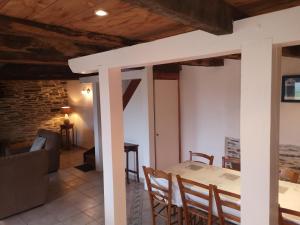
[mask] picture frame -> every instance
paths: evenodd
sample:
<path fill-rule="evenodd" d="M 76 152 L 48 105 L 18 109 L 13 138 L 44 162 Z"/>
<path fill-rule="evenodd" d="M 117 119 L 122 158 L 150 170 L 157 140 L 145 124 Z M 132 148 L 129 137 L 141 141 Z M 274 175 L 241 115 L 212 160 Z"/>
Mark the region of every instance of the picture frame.
<path fill-rule="evenodd" d="M 282 76 L 281 95 L 281 102 L 300 103 L 300 75 L 286 75 Z"/>

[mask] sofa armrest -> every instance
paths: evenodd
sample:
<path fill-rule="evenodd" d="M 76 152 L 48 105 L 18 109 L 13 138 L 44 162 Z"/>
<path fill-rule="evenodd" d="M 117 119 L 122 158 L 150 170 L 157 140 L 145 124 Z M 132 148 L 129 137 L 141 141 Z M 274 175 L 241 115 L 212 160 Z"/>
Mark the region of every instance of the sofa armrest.
<path fill-rule="evenodd" d="M 0 178 L 1 182 L 0 189 L 0 220 L 11 215 L 27 210 L 45 203 L 47 197 L 48 185 L 48 152 L 43 150 L 21 154 L 0 158 Z"/>

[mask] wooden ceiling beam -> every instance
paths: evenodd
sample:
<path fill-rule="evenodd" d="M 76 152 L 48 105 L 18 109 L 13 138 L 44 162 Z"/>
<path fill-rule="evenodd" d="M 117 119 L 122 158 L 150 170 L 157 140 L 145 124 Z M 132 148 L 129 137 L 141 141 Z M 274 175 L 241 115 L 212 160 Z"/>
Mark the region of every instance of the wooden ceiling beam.
<path fill-rule="evenodd" d="M 198 66 L 211 67 L 215 67 L 224 66 L 224 58 L 209 58 L 207 59 L 201 59 L 189 61 L 182 62 L 180 63 L 181 65 Z"/>
<path fill-rule="evenodd" d="M 0 80 L 74 80 L 79 79 L 79 75 L 77 74 L 72 73 L 72 72 L 68 66 L 62 65 L 41 65 L 19 64 L 0 64 Z"/>
<path fill-rule="evenodd" d="M 229 34 L 233 32 L 233 10 L 231 6 L 226 3 L 222 0 L 158 0 L 120 0 L 146 9 L 152 12 L 163 16 L 168 17 L 184 25 L 194 27 L 194 28 L 204 30 L 204 31 L 218 35 Z"/>
<path fill-rule="evenodd" d="M 135 92 L 141 81 L 141 79 L 132 79 L 134 80 L 130 80 L 129 84 L 126 89 L 123 95 L 123 110 L 125 110 L 125 109 Z"/>
<path fill-rule="evenodd" d="M 288 57 L 299 58 L 300 58 L 300 45 L 296 45 L 298 46 L 291 46 L 282 48 L 282 56 Z"/>
<path fill-rule="evenodd" d="M 228 0 L 224 0 L 230 4 L 230 3 L 236 7 L 240 12 L 244 13 L 244 15 L 253 16 L 272 12 L 289 8 L 299 6 L 300 4 L 300 0 L 273 0 L 265 1 L 261 0 L 257 1 L 252 1 L 246 0 L 242 1 Z"/>
<path fill-rule="evenodd" d="M 57 38 L 72 41 L 95 44 L 99 45 L 104 46 L 111 49 L 116 48 L 133 45 L 141 42 L 140 41 L 128 39 L 123 37 L 104 34 L 86 31 L 76 30 L 60 26 L 53 25 L 36 22 L 19 18 L 0 15 L 0 33 L 21 34 L 25 35 Z"/>
<path fill-rule="evenodd" d="M 20 63 L 41 64 L 67 64 L 68 59 L 77 57 L 96 53 L 101 52 L 108 50 L 109 48 L 98 45 L 80 42 L 72 41 L 66 41 L 62 39 L 53 38 L 49 37 L 29 36 L 9 34 L 0 33 L 0 62 Z"/>
<path fill-rule="evenodd" d="M 227 55 L 220 58 L 228 59 L 241 60 L 241 54 L 231 54 L 233 55 Z"/>
<path fill-rule="evenodd" d="M 50 64 L 67 64 L 68 59 L 92 54 L 130 45 L 138 43 L 121 37 L 107 35 L 84 31 L 79 31 L 57 26 L 44 24 L 22 19 L 4 16 L 0 15 L 0 63 L 7 63 Z"/>
<path fill-rule="evenodd" d="M 171 63 L 169 64 L 154 65 L 153 68 L 153 72 L 156 73 L 156 72 L 163 73 L 179 73 L 181 70 L 182 69 L 180 63 Z"/>

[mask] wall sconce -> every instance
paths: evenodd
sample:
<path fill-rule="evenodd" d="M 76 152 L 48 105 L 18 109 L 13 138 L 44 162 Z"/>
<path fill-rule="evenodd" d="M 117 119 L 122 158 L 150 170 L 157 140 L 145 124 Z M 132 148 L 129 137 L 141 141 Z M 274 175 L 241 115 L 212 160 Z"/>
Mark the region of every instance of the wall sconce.
<path fill-rule="evenodd" d="M 84 88 L 81 92 L 84 96 L 85 94 L 85 96 L 90 94 L 91 93 L 91 89 L 89 88 Z"/>

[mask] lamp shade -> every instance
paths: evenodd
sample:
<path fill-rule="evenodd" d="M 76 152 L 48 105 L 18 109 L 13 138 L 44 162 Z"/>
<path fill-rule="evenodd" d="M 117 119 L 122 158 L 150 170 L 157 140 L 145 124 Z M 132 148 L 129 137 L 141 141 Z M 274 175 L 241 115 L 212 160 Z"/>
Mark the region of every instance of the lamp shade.
<path fill-rule="evenodd" d="M 64 114 L 70 114 L 71 112 L 72 111 L 70 106 L 65 106 L 61 107 L 61 112 Z"/>

